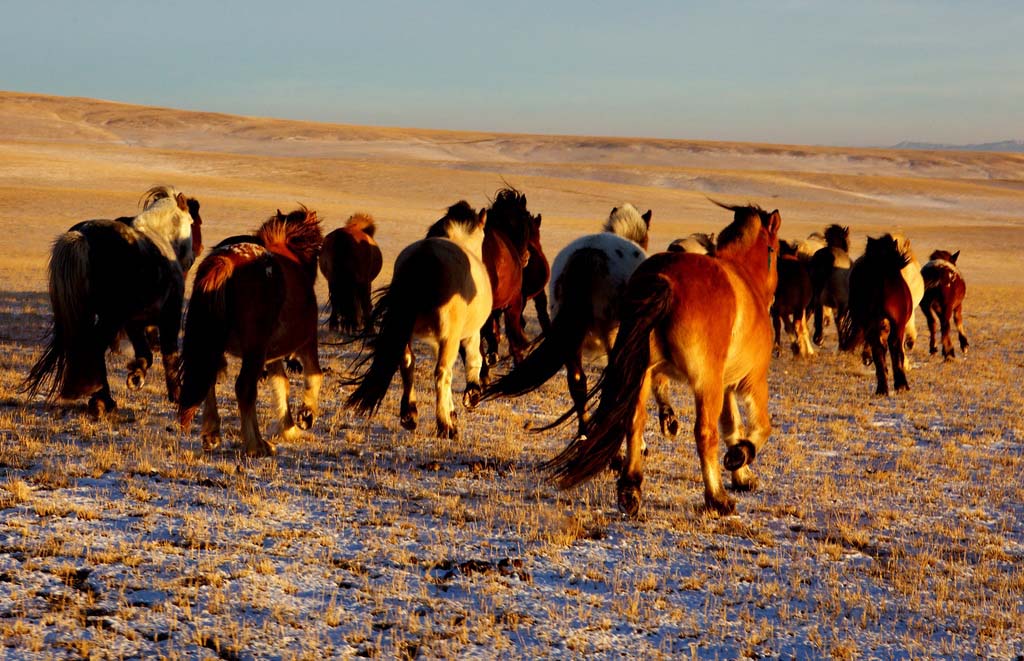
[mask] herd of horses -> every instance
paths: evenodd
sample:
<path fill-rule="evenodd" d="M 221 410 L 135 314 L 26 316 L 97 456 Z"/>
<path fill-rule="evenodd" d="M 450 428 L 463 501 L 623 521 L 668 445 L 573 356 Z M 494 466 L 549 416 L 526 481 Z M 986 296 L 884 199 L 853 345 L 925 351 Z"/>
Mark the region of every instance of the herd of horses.
<path fill-rule="evenodd" d="M 274 440 L 290 438 L 314 425 L 322 380 L 318 342 L 317 269 L 324 273 L 330 293 L 328 323 L 363 348 L 343 386 L 352 388 L 344 404 L 371 416 L 380 406 L 397 371 L 401 376 L 400 425 L 411 430 L 418 426 L 413 339 L 425 340 L 437 350 L 434 371 L 436 435 L 450 439 L 458 435 L 452 385 L 457 358 L 466 368 L 462 405 L 469 410 L 488 400 L 516 397 L 538 389 L 564 367 L 572 408 L 542 430 L 576 419 L 578 434 L 544 468 L 565 489 L 618 465 L 618 507 L 631 516 L 640 510 L 648 397 L 655 396 L 662 434 L 675 437 L 680 427 L 668 393 L 672 380 L 687 383 L 695 399 L 695 436 L 708 509 L 730 514 L 736 505 L 723 486 L 717 455 L 722 441 L 733 490 L 750 490 L 758 482 L 750 466 L 770 434 L 767 369 L 785 327 L 797 356 L 812 355 L 827 322 L 835 325 L 840 350 L 856 351 L 876 368 L 878 394 L 888 394 L 888 356 L 896 391 L 908 388 L 906 352 L 915 339 L 914 310 L 919 306 L 928 323 L 931 353 L 937 353 L 935 324 L 940 325 L 943 358 L 955 357 L 949 328 L 955 323 L 962 352 L 969 346 L 961 323 L 965 284 L 956 264 L 959 253 L 936 251 L 922 268 L 902 235 L 869 237 L 862 257 L 849 257 L 849 228 L 834 225 L 801 241 L 780 240 L 781 214 L 752 205 L 734 206 L 712 201 L 733 215 L 717 234 L 695 234 L 672 242 L 666 251 L 648 254 L 651 216 L 626 203 L 613 208 L 600 231 L 572 240 L 549 264 L 540 242 L 541 215 L 529 212 L 525 194 L 507 186 L 479 211 L 461 200 L 396 256 L 391 283 L 371 294 L 383 262 L 372 217 L 359 213 L 325 237 L 317 213 L 304 207 L 270 216 L 254 233 L 224 238 L 198 264 L 187 312 L 183 316 L 185 277 L 202 251 L 200 203 L 167 185 L 147 190 L 138 216 L 79 222 L 55 240 L 49 264 L 49 291 L 53 315 L 46 346 L 23 383 L 26 393 L 70 400 L 87 397 L 89 413 L 98 416 L 115 409 L 106 368 L 106 353 L 125 334 L 133 346 L 126 387 L 142 388 L 157 345 L 162 356 L 167 392 L 186 430 L 202 404 L 201 441 L 207 451 L 222 441 L 215 386 L 229 353 L 242 361 L 235 383 L 244 453 L 256 457 L 275 454 Z M 256 412 L 258 383 L 265 377 L 272 386 L 276 419 L 266 438 L 260 432 Z M 588 385 L 582 361 L 587 350 L 607 354 L 607 366 L 596 383 Z M 291 409 L 287 363 L 300 365 L 304 383 L 301 406 Z M 541 332 L 531 342 L 523 328 L 524 309 L 533 299 Z M 506 337 L 513 368 L 491 380 L 502 337 Z"/>

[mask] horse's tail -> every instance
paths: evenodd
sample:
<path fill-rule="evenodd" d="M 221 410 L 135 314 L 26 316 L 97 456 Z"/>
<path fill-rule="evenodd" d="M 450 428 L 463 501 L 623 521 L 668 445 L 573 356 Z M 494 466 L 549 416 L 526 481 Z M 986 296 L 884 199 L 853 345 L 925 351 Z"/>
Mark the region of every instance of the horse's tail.
<path fill-rule="evenodd" d="M 558 455 L 544 465 L 562 489 L 568 488 L 590 479 L 607 467 L 618 451 L 629 429 L 637 406 L 644 406 L 645 402 L 638 402 L 644 378 L 650 364 L 650 335 L 671 312 L 676 303 L 672 282 L 655 269 L 648 272 L 635 274 L 628 285 L 623 308 L 623 314 L 615 344 L 609 356 L 609 364 L 590 397 L 600 393 L 600 401 L 595 413 L 588 425 L 587 434 L 574 440 Z"/>
<path fill-rule="evenodd" d="M 566 293 L 560 300 L 558 311 L 549 328 L 543 335 L 539 344 L 522 362 L 485 389 L 483 400 L 504 396 L 515 397 L 534 391 L 552 378 L 565 363 L 566 357 L 579 349 L 593 323 L 594 313 L 590 293 L 593 283 L 593 274 L 607 268 L 606 258 L 603 252 L 590 248 L 584 248 L 575 252 L 559 278 L 558 287 Z"/>
<path fill-rule="evenodd" d="M 48 270 L 49 292 L 53 313 L 48 343 L 43 353 L 31 369 L 20 389 L 32 396 L 41 390 L 49 377 L 53 379 L 46 391 L 48 398 L 59 392 L 62 397 L 70 398 L 80 395 L 95 381 L 96 375 L 86 374 L 88 362 L 83 360 L 93 338 L 91 312 L 89 305 L 89 243 L 81 231 L 71 231 L 60 236 L 54 243 Z"/>
<path fill-rule="evenodd" d="M 349 382 L 357 387 L 346 400 L 346 405 L 364 414 L 375 412 L 386 394 L 393 376 L 399 368 L 404 357 L 405 348 L 412 339 L 417 318 L 422 314 L 441 305 L 438 280 L 439 268 L 430 255 L 422 252 L 414 252 L 406 258 L 388 286 L 380 291 L 380 295 L 371 313 L 371 319 L 364 337 L 364 347 L 371 351 L 360 365 L 370 362 L 369 368 Z"/>
<path fill-rule="evenodd" d="M 226 287 L 234 268 L 234 263 L 228 255 L 213 252 L 201 262 L 197 270 L 191 298 L 188 305 L 179 368 L 180 392 L 178 410 L 179 421 L 184 429 L 189 427 L 199 407 L 216 381 L 218 374 L 224 366 L 224 357 L 228 336 Z"/>

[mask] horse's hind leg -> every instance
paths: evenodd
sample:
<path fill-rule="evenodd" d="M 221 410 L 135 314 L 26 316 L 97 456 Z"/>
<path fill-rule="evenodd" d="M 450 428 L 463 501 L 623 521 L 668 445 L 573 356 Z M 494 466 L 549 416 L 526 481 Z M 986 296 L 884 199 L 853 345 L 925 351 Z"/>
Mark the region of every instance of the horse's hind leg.
<path fill-rule="evenodd" d="M 458 435 L 453 419 L 454 407 L 452 393 L 452 380 L 453 366 L 458 355 L 459 344 L 443 336 L 439 341 L 437 361 L 434 374 L 435 378 L 436 424 L 437 436 L 442 438 L 453 439 Z"/>
<path fill-rule="evenodd" d="M 478 405 L 482 395 L 482 389 L 480 375 L 483 363 L 483 359 L 479 350 L 480 342 L 479 333 L 475 333 L 468 338 L 464 339 L 461 343 L 461 350 L 463 354 L 466 377 L 466 388 L 463 395 L 463 405 L 468 409 L 473 409 Z"/>
<path fill-rule="evenodd" d="M 959 343 L 962 353 L 966 353 L 969 346 L 969 343 L 964 330 L 963 322 L 962 303 L 958 303 L 954 308 L 953 313 L 954 320 L 958 333 L 959 339 Z"/>
<path fill-rule="evenodd" d="M 797 336 L 796 343 L 796 354 L 802 356 L 809 356 L 814 354 L 813 346 L 810 338 L 805 310 L 800 309 L 799 314 L 794 314 L 794 324 Z"/>
<path fill-rule="evenodd" d="M 513 364 L 518 365 L 523 359 L 523 352 L 530 343 L 524 332 L 522 316 L 523 302 L 521 296 L 516 300 L 514 300 L 510 306 L 505 309 L 504 314 L 506 333 L 508 340 L 511 355 L 513 359 Z"/>
<path fill-rule="evenodd" d="M 291 440 L 299 434 L 289 408 L 289 383 L 283 360 L 275 360 L 266 365 L 267 376 L 270 382 L 273 398 L 273 403 L 276 419 L 269 432 L 271 439 L 280 437 L 286 440 Z"/>
<path fill-rule="evenodd" d="M 643 434 L 647 418 L 647 403 L 652 387 L 652 370 L 648 369 L 644 375 L 637 399 L 633 404 L 634 411 L 626 439 L 625 456 L 617 483 L 617 499 L 620 510 L 630 517 L 634 517 L 638 514 L 642 499 L 642 487 L 645 443 L 644 445 Z"/>
<path fill-rule="evenodd" d="M 656 372 L 653 376 L 653 387 L 654 397 L 658 406 L 659 420 L 662 435 L 670 438 L 674 437 L 678 434 L 679 426 L 679 422 L 669 397 L 670 378 L 666 375 L 660 372 Z"/>
<path fill-rule="evenodd" d="M 537 315 L 539 325 L 543 333 L 547 333 L 551 327 L 551 320 L 548 311 L 548 301 L 546 292 L 543 288 L 533 299 L 534 304 Z"/>
<path fill-rule="evenodd" d="M 131 322 L 126 325 L 125 331 L 133 347 L 134 357 L 127 365 L 128 373 L 126 379 L 126 385 L 129 390 L 140 390 L 144 386 L 148 368 L 152 366 L 153 356 L 145 325 L 140 322 Z"/>
<path fill-rule="evenodd" d="M 235 392 L 238 403 L 243 443 L 243 448 L 246 454 L 253 457 L 263 457 L 275 454 L 276 450 L 272 444 L 263 439 L 259 431 L 256 407 L 258 381 L 264 369 L 264 356 L 260 351 L 243 355 L 241 368 L 235 383 Z"/>
<path fill-rule="evenodd" d="M 400 369 L 403 387 L 400 408 L 400 425 L 407 430 L 415 430 L 417 426 L 418 413 L 414 388 L 415 356 L 409 344 L 405 346 Z M 479 355 L 479 348 L 476 353 Z"/>
<path fill-rule="evenodd" d="M 936 338 L 936 311 L 934 308 L 934 303 L 930 297 L 930 292 L 926 292 L 925 296 L 920 305 L 923 314 L 925 318 L 929 333 L 929 353 L 933 354 L 937 353 Z"/>
<path fill-rule="evenodd" d="M 912 308 L 910 317 L 906 325 L 905 330 L 904 346 L 906 351 L 912 351 L 915 347 L 917 338 L 916 315 L 914 309 Z"/>
<path fill-rule="evenodd" d="M 888 377 L 886 359 L 886 355 L 889 332 L 888 321 L 884 320 L 879 323 L 878 328 L 869 334 L 869 343 L 873 362 L 875 366 L 877 386 L 875 395 L 888 395 Z"/>
<path fill-rule="evenodd" d="M 718 450 L 719 438 L 718 427 L 724 400 L 724 386 L 720 383 L 701 383 L 695 387 L 696 420 L 694 429 L 697 453 L 701 466 L 702 475 L 705 487 L 705 506 L 722 514 L 732 514 L 735 509 L 735 503 L 723 489 L 718 458 Z"/>
<path fill-rule="evenodd" d="M 750 491 L 757 487 L 757 479 L 749 467 L 770 432 L 770 422 L 767 410 L 767 379 L 762 377 L 748 382 L 753 384 L 743 393 L 753 425 L 750 437 L 746 438 L 746 431 L 741 421 L 735 386 L 727 388 L 723 400 L 723 405 L 719 420 L 719 430 L 727 449 L 724 459 L 725 467 L 732 472 L 732 489 L 739 491 Z"/>
<path fill-rule="evenodd" d="M 894 390 L 898 392 L 909 389 L 906 371 L 905 336 L 897 324 L 895 330 L 889 334 L 889 347 L 893 369 L 893 380 Z"/>
<path fill-rule="evenodd" d="M 943 357 L 946 361 L 955 357 L 951 334 L 952 311 L 947 306 L 943 305 L 939 318 L 941 333 L 942 351 Z"/>
<path fill-rule="evenodd" d="M 297 415 L 297 424 L 299 429 L 306 430 L 311 428 L 315 419 L 319 412 L 319 396 L 323 378 L 322 371 L 318 358 L 318 348 L 317 343 L 313 341 L 298 352 L 298 356 L 303 368 L 303 379 L 304 385 L 302 403 Z"/>
<path fill-rule="evenodd" d="M 177 292 L 169 297 L 167 302 L 161 311 L 159 322 L 160 347 L 166 387 L 169 401 L 175 403 L 179 400 L 180 386 L 178 375 L 178 337 L 181 326 L 183 299 L 183 292 Z"/>
<path fill-rule="evenodd" d="M 91 415 L 97 418 L 116 409 L 117 405 L 111 395 L 106 367 L 105 354 L 107 349 L 118 333 L 118 325 L 110 324 L 101 319 L 95 329 L 88 347 L 88 354 L 84 360 L 88 372 L 99 384 L 99 388 L 92 393 L 88 401 L 88 410 Z"/>
<path fill-rule="evenodd" d="M 221 440 L 221 420 L 218 409 L 216 395 L 216 383 L 211 385 L 205 400 L 202 417 L 201 438 L 204 451 L 212 451 L 219 447 Z"/>

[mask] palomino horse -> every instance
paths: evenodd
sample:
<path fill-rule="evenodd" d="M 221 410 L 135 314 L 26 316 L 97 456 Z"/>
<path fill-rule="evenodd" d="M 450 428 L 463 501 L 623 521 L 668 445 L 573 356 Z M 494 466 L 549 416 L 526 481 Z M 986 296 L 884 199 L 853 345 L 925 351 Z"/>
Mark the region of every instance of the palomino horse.
<path fill-rule="evenodd" d="M 319 266 L 329 287 L 330 301 L 329 327 L 351 332 L 366 330 L 370 320 L 372 283 L 382 269 L 382 252 L 374 239 L 375 223 L 371 216 L 364 214 L 355 214 L 348 219 L 345 226 L 326 234 L 319 258 Z"/>
<path fill-rule="evenodd" d="M 813 356 L 814 352 L 807 323 L 807 311 L 812 298 L 812 286 L 808 266 L 799 259 L 796 245 L 780 240 L 779 257 L 777 265 L 778 275 L 777 287 L 771 309 L 776 355 L 781 348 L 781 332 L 783 324 L 787 333 L 794 337 L 791 347 L 795 356 Z"/>
<path fill-rule="evenodd" d="M 200 404 L 204 402 L 201 434 L 204 450 L 214 450 L 220 443 L 220 417 L 217 409 L 216 388 L 218 373 L 225 368 L 225 352 L 243 360 L 235 384 L 244 450 L 251 457 L 274 455 L 276 447 L 261 436 L 256 411 L 257 385 L 265 368 L 272 382 L 277 418 L 270 437 L 292 438 L 301 429 L 310 429 L 318 409 L 318 399 L 322 376 L 317 353 L 318 308 L 314 289 L 318 254 L 324 237 L 315 211 L 302 207 L 286 215 L 277 211 L 250 237 L 233 237 L 218 244 L 199 265 L 186 317 L 181 366 L 182 385 L 178 419 L 187 430 Z M 302 363 L 304 382 L 303 404 L 293 419 L 288 401 L 288 382 L 283 358 L 293 355 Z"/>
<path fill-rule="evenodd" d="M 381 404 L 396 370 L 401 370 L 403 392 L 400 407 L 400 424 L 407 429 L 416 429 L 418 413 L 413 385 L 415 361 L 411 343 L 414 338 L 426 339 L 438 349 L 435 369 L 436 417 L 437 436 L 454 439 L 457 435 L 454 419 L 454 405 L 451 391 L 453 367 L 461 345 L 466 359 L 466 388 L 462 402 L 468 408 L 475 406 L 480 398 L 481 328 L 490 316 L 492 307 L 491 287 L 483 260 L 484 227 L 487 221 L 486 209 L 476 214 L 467 202 L 461 201 L 449 208 L 445 216 L 431 226 L 425 239 L 410 244 L 396 257 L 393 280 L 383 291 L 371 315 L 377 334 L 364 336 L 364 346 L 370 349 L 369 367 L 351 382 L 358 385 L 345 404 L 371 415 Z"/>
<path fill-rule="evenodd" d="M 837 329 L 845 315 L 848 304 L 849 290 L 849 272 L 852 263 L 849 254 L 849 228 L 833 224 L 827 227 L 825 231 L 826 247 L 815 252 L 809 263 L 813 290 L 811 303 L 814 315 L 814 329 L 813 342 L 819 346 L 823 345 L 823 325 L 826 308 L 833 308 Z"/>
<path fill-rule="evenodd" d="M 827 243 L 823 234 L 818 232 L 813 232 L 805 239 L 799 239 L 791 243 L 795 248 L 798 259 L 806 264 L 810 262 L 816 252 L 821 249 L 827 247 Z"/>
<path fill-rule="evenodd" d="M 942 250 L 936 250 L 930 255 L 930 259 L 920 271 L 925 284 L 925 290 L 920 306 L 927 322 L 930 336 L 929 348 L 931 354 L 937 353 L 935 329 L 936 317 L 940 325 L 943 358 L 949 360 L 956 356 L 950 336 L 951 321 L 955 323 L 958 332 L 961 351 L 966 352 L 969 345 L 963 326 L 962 304 L 966 294 L 966 284 L 956 264 L 960 251 L 952 253 Z"/>
<path fill-rule="evenodd" d="M 651 210 L 642 215 L 629 203 L 613 208 L 603 232 L 578 238 L 564 248 L 553 261 L 550 295 L 553 319 L 551 327 L 542 337 L 540 344 L 520 364 L 486 389 L 485 400 L 501 396 L 518 396 L 537 389 L 557 373 L 564 364 L 567 370 L 568 389 L 573 400 L 581 434 L 585 433 L 587 386 L 583 363 L 584 347 L 606 352 L 612 347 L 619 322 L 619 311 L 622 295 L 629 277 L 646 256 Z M 662 409 L 666 414 L 671 411 L 666 399 L 658 399 L 666 402 Z"/>
<path fill-rule="evenodd" d="M 482 331 L 485 348 L 485 361 L 481 377 L 486 381 L 489 366 L 495 364 L 498 359 L 500 319 L 504 316 L 506 333 L 513 361 L 517 363 L 522 360 L 523 353 L 529 344 L 522 327 L 522 314 L 524 306 L 523 276 L 531 254 L 529 248 L 534 219 L 527 209 L 526 195 L 509 186 L 498 192 L 488 212 L 483 247 L 483 260 L 488 272 L 492 293 L 492 315 Z"/>
<path fill-rule="evenodd" d="M 709 234 L 705 233 L 693 233 L 685 237 L 674 240 L 670 243 L 667 249 L 669 251 L 676 251 L 715 256 L 715 237 L 714 233 Z"/>
<path fill-rule="evenodd" d="M 647 415 L 645 404 L 656 374 L 688 382 L 696 399 L 695 434 L 704 482 L 706 506 L 721 513 L 732 513 L 736 505 L 723 489 L 718 462 L 719 425 L 727 447 L 724 462 L 737 489 L 752 489 L 757 481 L 748 465 L 767 440 L 770 430 L 767 374 L 772 352 L 772 332 L 768 311 L 777 281 L 776 258 L 781 219 L 778 210 L 768 213 L 755 206 L 725 207 L 734 211 L 734 221 L 719 234 L 716 258 L 675 251 L 653 255 L 636 269 L 624 294 L 621 324 L 606 370 L 592 397 L 599 395 L 599 404 L 588 426 L 588 438 L 578 438 L 546 465 L 563 489 L 592 478 L 607 467 L 626 438 L 626 454 L 618 481 L 618 505 L 627 514 L 634 517 L 640 508 L 643 473 L 643 433 Z M 745 399 L 753 428 L 746 439 L 738 416 L 737 393 Z"/>
<path fill-rule="evenodd" d="M 849 313 L 839 328 L 841 350 L 855 350 L 866 342 L 875 366 L 877 381 L 876 395 L 885 395 L 889 393 L 886 360 L 887 349 L 891 355 L 894 388 L 898 391 L 909 389 L 905 368 L 905 329 L 911 317 L 912 307 L 911 293 L 901 272 L 909 260 L 909 256 L 900 251 L 898 241 L 890 233 L 878 238 L 868 238 L 865 253 L 854 262 L 850 272 L 849 293 Z"/>
<path fill-rule="evenodd" d="M 168 396 L 173 403 L 178 398 L 176 367 L 185 273 L 194 260 L 191 218 L 186 197 L 168 185 L 151 188 L 143 197 L 144 210 L 128 224 L 112 220 L 91 220 L 58 237 L 53 246 L 49 267 L 49 292 L 54 315 L 47 345 L 23 384 L 23 390 L 34 396 L 52 378 L 46 394 L 67 399 L 89 396 L 88 409 L 95 416 L 116 408 L 108 383 L 105 354 L 119 333 L 129 325 L 140 328 L 152 320 L 158 321 Z"/>

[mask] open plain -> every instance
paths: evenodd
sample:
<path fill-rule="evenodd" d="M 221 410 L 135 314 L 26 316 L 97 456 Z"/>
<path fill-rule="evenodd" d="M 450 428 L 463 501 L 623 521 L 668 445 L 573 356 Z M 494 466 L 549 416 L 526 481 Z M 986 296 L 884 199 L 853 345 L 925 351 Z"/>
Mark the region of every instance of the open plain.
<path fill-rule="evenodd" d="M 1024 658 L 1024 261 L 1024 154 L 905 151 L 615 138 L 471 133 L 330 125 L 122 105 L 92 100 L 0 93 L 0 655 L 12 658 L 118 658 L 537 657 L 596 656 L 726 658 Z M 429 359 L 419 360 L 422 432 L 399 427 L 397 379 L 375 420 L 359 418 L 341 407 L 354 348 L 323 327 L 320 359 L 326 370 L 320 417 L 305 437 L 281 445 L 275 459 L 245 460 L 232 445 L 204 454 L 196 429 L 180 432 L 156 368 L 142 392 L 124 389 L 126 351 L 107 358 L 118 411 L 97 422 L 80 403 L 57 405 L 18 392 L 50 321 L 45 269 L 51 240 L 78 220 L 134 214 L 143 191 L 165 182 L 201 200 L 205 245 L 253 228 L 273 212 L 303 203 L 319 212 L 327 232 L 358 210 L 376 216 L 386 284 L 395 255 L 459 198 L 479 208 L 506 182 L 526 193 L 531 211 L 543 214 L 542 237 L 549 260 L 575 236 L 597 231 L 611 208 L 625 201 L 653 211 L 651 250 L 693 231 L 719 231 L 730 219 L 706 197 L 781 209 L 783 238 L 802 238 L 832 222 L 851 226 L 851 254 L 862 253 L 865 237 L 900 228 L 923 263 L 933 249 L 961 250 L 970 352 L 947 363 L 929 354 L 923 320 L 906 394 L 875 398 L 873 373 L 854 355 L 836 353 L 834 328 L 826 329 L 826 347 L 807 360 L 776 356 L 770 377 L 773 435 L 757 462 L 760 490 L 738 496 L 737 515 L 706 515 L 693 443 L 691 397 L 681 384 L 672 391 L 683 419 L 679 438 L 664 439 L 650 422 L 646 500 L 638 521 L 617 513 L 612 476 L 560 493 L 536 469 L 567 443 L 574 425 L 541 434 L 526 429 L 561 414 L 570 403 L 561 375 L 535 394 L 460 411 L 458 441 L 433 438 Z M 228 441 L 237 439 L 238 419 L 230 385 L 237 361 L 219 387 Z M 270 419 L 268 387 L 260 396 L 263 428 Z M 539 330 L 530 308 L 528 334 Z"/>

